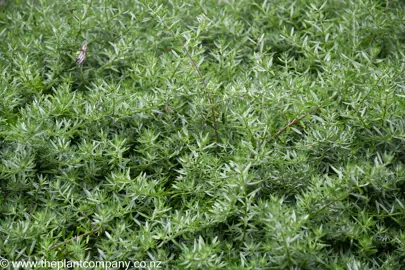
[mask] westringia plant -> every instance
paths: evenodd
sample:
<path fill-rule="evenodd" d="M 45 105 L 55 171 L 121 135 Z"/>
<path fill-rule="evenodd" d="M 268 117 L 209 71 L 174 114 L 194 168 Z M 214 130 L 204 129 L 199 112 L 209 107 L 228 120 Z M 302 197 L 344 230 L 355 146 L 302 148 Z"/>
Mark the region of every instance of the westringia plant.
<path fill-rule="evenodd" d="M 234 0 L 222 1 L 66 0 L 10 0 L 0 2 L 0 224 L 0 262 L 47 261 L 159 262 L 141 267 L 172 269 L 402 269 L 405 258 L 405 140 L 404 31 L 405 2 L 399 0 L 261 1 Z"/>

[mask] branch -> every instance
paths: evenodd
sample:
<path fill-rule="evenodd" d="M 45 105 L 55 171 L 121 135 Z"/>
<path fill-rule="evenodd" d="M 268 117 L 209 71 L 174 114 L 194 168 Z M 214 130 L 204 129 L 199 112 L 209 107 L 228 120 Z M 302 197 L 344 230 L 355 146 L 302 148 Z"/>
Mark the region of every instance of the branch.
<path fill-rule="evenodd" d="M 84 20 L 87 14 L 88 9 L 91 7 L 92 3 L 93 0 L 88 0 L 88 4 L 84 11 L 82 18 L 82 20 Z"/>
<path fill-rule="evenodd" d="M 278 137 L 288 129 L 286 128 L 288 128 L 299 123 L 300 121 L 308 115 L 310 115 L 314 113 L 320 109 L 323 105 L 321 104 L 311 110 L 311 111 L 300 117 L 295 119 L 292 121 L 287 125 L 276 133 L 274 136 L 276 138 Z"/>
<path fill-rule="evenodd" d="M 220 141 L 219 135 L 217 127 L 216 116 L 215 112 L 214 107 L 211 96 L 209 92 L 203 75 L 197 64 L 187 49 L 184 45 L 182 45 L 193 66 L 196 70 L 199 76 L 204 89 L 207 94 L 207 97 L 209 101 L 212 115 L 213 124 L 216 137 L 217 146 L 219 145 L 219 141 Z"/>
<path fill-rule="evenodd" d="M 188 50 L 184 44 L 182 44 L 182 46 L 192 64 L 192 65 L 197 72 L 200 78 L 202 86 L 203 86 L 205 93 L 206 91 L 208 101 L 209 101 L 211 111 L 213 126 L 216 138 L 217 150 L 218 152 L 220 139 L 217 126 L 216 116 L 212 99 L 203 75 L 197 64 Z M 168 25 L 159 17 L 155 15 L 153 11 L 150 13 L 154 16 L 157 17 L 159 23 L 159 19 L 160 19 L 162 23 L 169 32 L 181 43 L 183 42 L 180 39 Z"/>
<path fill-rule="evenodd" d="M 97 229 L 94 230 L 89 232 L 83 233 L 85 234 L 78 235 L 74 237 L 63 242 L 58 243 L 53 245 L 49 248 L 51 250 L 55 248 L 66 244 L 76 240 L 82 237 L 84 237 L 88 235 L 92 234 L 97 231 L 99 230 Z"/>

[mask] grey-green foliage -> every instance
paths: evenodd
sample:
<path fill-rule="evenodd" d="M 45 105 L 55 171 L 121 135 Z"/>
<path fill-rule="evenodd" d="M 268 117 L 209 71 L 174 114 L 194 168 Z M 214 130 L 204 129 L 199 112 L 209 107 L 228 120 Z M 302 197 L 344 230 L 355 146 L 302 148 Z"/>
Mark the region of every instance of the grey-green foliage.
<path fill-rule="evenodd" d="M 0 2 L 0 177 L 1 181 L 0 228 L 0 256 L 12 260 L 159 260 L 168 268 L 189 269 L 399 269 L 405 259 L 405 171 L 405 110 L 403 77 L 405 5 L 400 1 L 308 1 L 111 1 L 103 0 L 77 1 L 32 0 Z M 290 127 L 278 137 L 273 136 L 289 123 L 322 104 L 321 108 Z M 88 42 L 86 59 L 81 67 L 75 64 L 76 52 Z M 193 60 L 208 83 L 205 88 Z"/>

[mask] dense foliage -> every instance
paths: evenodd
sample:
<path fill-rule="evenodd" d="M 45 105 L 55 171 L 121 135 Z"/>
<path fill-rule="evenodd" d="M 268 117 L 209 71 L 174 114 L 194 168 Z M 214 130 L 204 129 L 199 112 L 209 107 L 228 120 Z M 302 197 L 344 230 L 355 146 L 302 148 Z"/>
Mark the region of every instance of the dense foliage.
<path fill-rule="evenodd" d="M 0 256 L 9 260 L 158 260 L 170 269 L 293 269 L 400 269 L 405 259 L 405 90 L 404 79 L 405 5 L 403 1 L 352 0 L 260 1 L 237 0 L 211 1 L 55 0 L 0 1 Z M 76 65 L 77 53 L 85 42 L 88 48 L 83 65 Z"/>

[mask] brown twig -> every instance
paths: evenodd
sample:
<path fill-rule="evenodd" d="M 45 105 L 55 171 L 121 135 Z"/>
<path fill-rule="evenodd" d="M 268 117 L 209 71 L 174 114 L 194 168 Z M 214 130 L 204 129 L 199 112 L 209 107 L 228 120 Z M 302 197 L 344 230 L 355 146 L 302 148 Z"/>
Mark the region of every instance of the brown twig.
<path fill-rule="evenodd" d="M 208 88 L 203 75 L 197 64 L 185 46 L 183 44 L 183 49 L 184 49 L 193 66 L 196 70 L 199 76 L 204 89 L 207 95 L 208 101 L 209 101 L 212 115 L 213 124 L 216 137 L 217 146 L 219 146 L 219 142 L 220 140 L 218 131 L 217 127 L 216 116 L 215 112 L 214 107 L 211 96 L 208 90 Z"/>
<path fill-rule="evenodd" d="M 190 53 L 187 49 L 187 48 L 183 43 L 182 46 L 187 55 L 198 74 L 200 78 L 202 86 L 203 86 L 205 93 L 206 91 L 208 101 L 209 101 L 212 117 L 213 126 L 215 134 L 216 140 L 217 150 L 218 152 L 220 139 L 217 126 L 216 116 L 213 102 L 209 91 L 203 75 L 197 64 Z M 176 35 L 172 29 L 164 22 L 162 21 L 163 24 L 170 33 L 180 42 L 182 41 L 176 36 Z"/>
<path fill-rule="evenodd" d="M 80 235 L 75 236 L 72 238 L 62 242 L 52 245 L 49 249 L 51 250 L 55 248 L 66 244 L 76 240 L 82 237 L 84 237 L 94 233 L 98 231 L 100 229 L 95 229 L 95 230 L 88 232 L 85 233 Z"/>
<path fill-rule="evenodd" d="M 300 117 L 295 119 L 292 121 L 287 125 L 276 133 L 274 136 L 276 138 L 280 136 L 283 133 L 290 127 L 297 124 L 304 118 L 308 115 L 310 115 L 314 113 L 318 110 L 324 105 L 320 104 L 311 110 L 311 111 Z"/>

